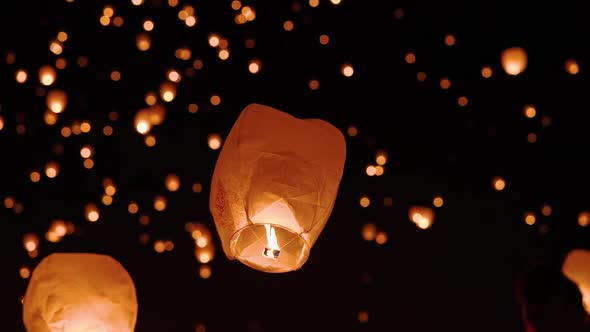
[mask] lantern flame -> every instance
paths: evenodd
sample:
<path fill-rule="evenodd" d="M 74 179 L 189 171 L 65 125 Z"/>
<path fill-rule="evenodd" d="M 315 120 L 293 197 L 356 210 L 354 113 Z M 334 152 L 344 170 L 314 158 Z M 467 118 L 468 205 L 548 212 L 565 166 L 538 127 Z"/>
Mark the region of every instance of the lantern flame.
<path fill-rule="evenodd" d="M 276 234 L 275 229 L 272 225 L 264 224 L 266 230 L 267 244 L 263 250 L 262 255 L 265 257 L 276 259 L 280 256 L 280 248 L 278 244 L 278 240 Z"/>

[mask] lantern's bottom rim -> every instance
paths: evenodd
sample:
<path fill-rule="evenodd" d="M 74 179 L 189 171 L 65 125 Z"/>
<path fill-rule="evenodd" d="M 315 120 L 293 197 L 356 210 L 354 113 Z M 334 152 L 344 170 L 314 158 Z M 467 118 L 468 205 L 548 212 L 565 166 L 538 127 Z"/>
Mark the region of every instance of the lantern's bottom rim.
<path fill-rule="evenodd" d="M 252 223 L 240 229 L 233 234 L 230 240 L 230 250 L 235 259 L 252 268 L 258 270 L 271 273 L 281 273 L 293 271 L 300 269 L 307 260 L 309 256 L 311 246 L 308 243 L 299 233 L 280 225 L 269 223 Z M 274 227 L 278 248 L 269 245 L 267 232 L 268 226 Z"/>

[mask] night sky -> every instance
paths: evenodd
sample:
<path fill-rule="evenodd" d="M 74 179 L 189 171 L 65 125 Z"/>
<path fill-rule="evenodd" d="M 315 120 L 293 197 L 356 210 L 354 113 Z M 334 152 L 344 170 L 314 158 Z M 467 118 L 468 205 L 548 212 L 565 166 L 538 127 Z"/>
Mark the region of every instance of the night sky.
<path fill-rule="evenodd" d="M 513 293 L 514 277 L 530 262 L 540 260 L 558 264 L 571 248 L 590 248 L 590 197 L 588 99 L 590 51 L 588 17 L 582 1 L 536 4 L 502 1 L 479 3 L 408 1 L 219 1 L 147 0 L 143 2 L 117 1 L 2 1 L 0 12 L 0 220 L 3 250 L 0 293 L 4 331 L 24 331 L 21 302 L 32 271 L 42 258 L 54 252 L 90 252 L 110 255 L 124 265 L 135 282 L 139 306 L 136 331 L 211 331 L 285 332 L 306 331 L 523 331 Z M 219 151 L 207 145 L 212 134 L 224 138 L 242 110 L 251 103 L 265 104 L 301 118 L 322 118 L 340 129 L 346 137 L 347 151 L 344 173 L 332 215 L 300 271 L 270 274 L 255 270 L 224 256 L 209 207 L 210 182 Z M 210 230 L 215 257 L 205 264 L 195 257 L 195 242 L 187 228 L 198 223 Z M 514 46 L 525 49 L 528 62 L 522 74 L 510 75 L 502 68 L 501 52 Z M 148 133 L 138 133 L 134 123 L 136 114 L 154 101 L 166 114 Z M 409 219 L 410 207 L 429 206 L 436 213 L 432 225 L 422 230 Z M 65 91 L 68 102 L 61 113 L 53 113 L 45 101 L 53 89 Z M 46 87 L 38 76 L 42 66 L 54 67 L 56 80 Z M 46 237 L 56 221 L 69 230 L 62 238 Z M 163 82 L 177 88 L 169 102 L 160 94 Z M 176 192 L 168 189 L 166 178 L 175 175 L 180 182 Z M 137 39 L 149 35 L 150 49 L 140 50 Z M 88 221 L 89 203 L 100 213 L 97 221 Z M 368 240 L 362 231 L 369 224 L 379 236 Z M 383 174 L 369 176 L 371 167 L 382 166 Z M 496 177 L 506 181 L 502 191 L 494 187 Z M 59 167 L 56 177 L 49 177 L 51 163 Z M 35 246 L 26 248 L 32 233 L 38 238 Z M 251 62 L 258 61 L 260 71 L 249 72 Z M 349 78 L 342 70 L 347 64 L 355 71 Z M 165 209 L 157 208 L 158 197 L 166 198 Z M 379 166 L 375 156 L 386 156 L 386 163 Z M 211 45 L 212 35 L 221 39 L 221 45 Z M 180 80 L 172 83 L 171 71 L 179 74 Z M 360 206 L 362 197 L 371 200 L 367 207 Z M 434 198 L 443 198 L 443 205 L 436 208 Z"/>

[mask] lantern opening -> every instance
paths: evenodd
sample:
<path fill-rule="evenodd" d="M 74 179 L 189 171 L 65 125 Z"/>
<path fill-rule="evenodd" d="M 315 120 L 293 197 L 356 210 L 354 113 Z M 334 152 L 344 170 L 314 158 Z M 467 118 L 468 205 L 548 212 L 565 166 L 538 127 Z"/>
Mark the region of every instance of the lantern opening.
<path fill-rule="evenodd" d="M 308 258 L 310 250 L 310 245 L 297 233 L 285 227 L 279 225 L 266 223 L 253 223 L 237 231 L 231 239 L 230 249 L 235 257 L 244 264 L 248 266 L 261 271 L 278 273 L 291 271 L 299 269 L 305 262 Z"/>
<path fill-rule="evenodd" d="M 262 255 L 269 258 L 277 259 L 280 254 L 280 248 L 277 240 L 275 228 L 269 224 L 264 224 L 266 230 L 267 242 L 267 246 L 263 250 Z"/>

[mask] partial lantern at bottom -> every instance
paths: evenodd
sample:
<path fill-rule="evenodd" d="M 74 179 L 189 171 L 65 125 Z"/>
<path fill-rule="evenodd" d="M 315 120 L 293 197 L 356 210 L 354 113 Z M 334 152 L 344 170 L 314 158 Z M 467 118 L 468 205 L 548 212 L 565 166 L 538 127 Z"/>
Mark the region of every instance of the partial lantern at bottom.
<path fill-rule="evenodd" d="M 132 279 L 122 265 L 111 257 L 105 255 L 86 253 L 54 253 L 44 258 L 33 271 L 23 302 L 23 320 L 27 332 L 130 332 L 134 331 L 138 309 L 135 287 Z"/>
<path fill-rule="evenodd" d="M 346 148 L 344 137 L 338 129 L 326 121 L 318 119 L 301 119 L 271 107 L 259 104 L 250 104 L 242 112 L 233 126 L 222 148 L 216 164 L 211 184 L 210 207 L 224 252 L 229 259 L 236 259 L 250 267 L 265 272 L 285 272 L 297 270 L 307 261 L 312 247 L 328 220 L 333 209 L 344 167 Z"/>

